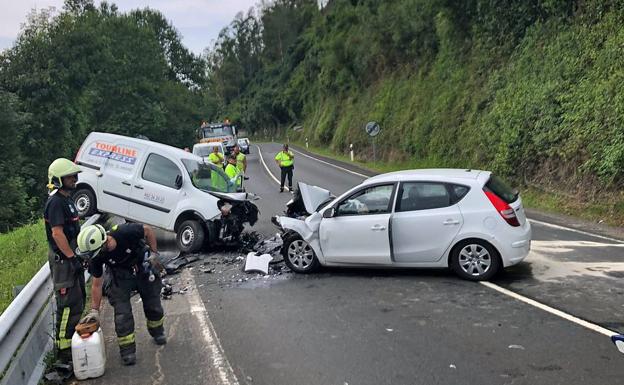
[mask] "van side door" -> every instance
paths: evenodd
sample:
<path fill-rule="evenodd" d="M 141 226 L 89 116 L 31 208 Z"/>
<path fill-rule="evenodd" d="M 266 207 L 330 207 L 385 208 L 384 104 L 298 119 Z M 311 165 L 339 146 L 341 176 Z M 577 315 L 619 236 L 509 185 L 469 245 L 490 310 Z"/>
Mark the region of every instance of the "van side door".
<path fill-rule="evenodd" d="M 171 159 L 149 150 L 145 160 L 141 165 L 132 183 L 131 192 L 131 200 L 128 213 L 128 218 L 166 229 L 173 221 L 172 216 L 175 212 L 182 193 L 181 182 L 185 179 L 181 167 Z"/>

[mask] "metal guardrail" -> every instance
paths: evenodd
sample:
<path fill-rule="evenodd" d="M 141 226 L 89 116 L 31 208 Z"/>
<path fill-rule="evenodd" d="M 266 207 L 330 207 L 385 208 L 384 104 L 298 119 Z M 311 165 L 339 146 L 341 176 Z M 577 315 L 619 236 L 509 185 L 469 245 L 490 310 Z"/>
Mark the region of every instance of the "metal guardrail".
<path fill-rule="evenodd" d="M 49 265 L 47 261 L 0 316 L 0 363 L 0 385 L 37 384 L 41 380 L 45 367 L 45 357 L 52 350 L 54 343 L 55 302 L 53 298 L 53 285 Z M 99 221 L 100 215 L 96 214 L 87 220 L 82 226 L 90 225 Z"/>

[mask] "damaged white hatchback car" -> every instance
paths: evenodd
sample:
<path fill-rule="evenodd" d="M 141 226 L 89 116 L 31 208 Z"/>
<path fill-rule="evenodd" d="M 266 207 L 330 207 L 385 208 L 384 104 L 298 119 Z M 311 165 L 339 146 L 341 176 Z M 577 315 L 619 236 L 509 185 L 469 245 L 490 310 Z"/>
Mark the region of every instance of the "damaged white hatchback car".
<path fill-rule="evenodd" d="M 532 228 L 526 218 L 519 193 L 510 188 L 498 177 L 487 171 L 455 169 L 404 170 L 370 178 L 335 199 L 326 189 L 299 183 L 294 199 L 288 203 L 286 216 L 275 216 L 272 221 L 284 231 L 282 252 L 286 263 L 294 272 L 310 273 L 322 266 L 341 266 L 450 268 L 460 277 L 471 280 L 488 280 L 502 268 L 519 263 L 529 254 Z"/>

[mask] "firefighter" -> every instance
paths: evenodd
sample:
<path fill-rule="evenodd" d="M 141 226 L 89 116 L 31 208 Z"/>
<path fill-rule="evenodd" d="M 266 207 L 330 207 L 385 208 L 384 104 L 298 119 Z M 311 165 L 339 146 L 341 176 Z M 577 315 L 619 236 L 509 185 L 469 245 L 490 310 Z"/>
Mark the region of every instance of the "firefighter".
<path fill-rule="evenodd" d="M 281 170 L 280 193 L 283 192 L 286 179 L 288 176 L 289 189 L 292 193 L 293 188 L 292 177 L 293 179 L 294 161 L 294 155 L 289 149 L 288 143 L 283 145 L 283 150 L 278 153 L 275 157 L 276 162 Z"/>
<path fill-rule="evenodd" d="M 48 259 L 53 280 L 56 303 L 56 315 L 55 340 L 58 351 L 58 359 L 65 363 L 71 362 L 71 337 L 83 311 L 86 295 L 85 288 L 84 271 L 81 259 L 74 254 L 76 240 L 80 230 L 78 211 L 71 198 L 71 194 L 76 189 L 77 176 L 82 170 L 70 160 L 63 158 L 59 158 L 52 162 L 48 169 L 48 187 L 50 191 L 44 210 L 45 229 L 49 247 Z"/>
<path fill-rule="evenodd" d="M 137 290 L 141 298 L 148 331 L 157 345 L 164 345 L 167 341 L 164 331 L 164 313 L 160 298 L 162 285 L 161 274 L 164 269 L 159 260 L 156 237 L 151 227 L 141 224 L 133 223 L 114 226 L 108 235 L 102 225 L 91 225 L 83 229 L 78 236 L 78 250 L 89 262 L 89 270 L 93 277 L 91 293 L 92 298 L 90 311 L 80 322 L 99 322 L 99 312 L 102 295 L 103 270 L 105 264 L 112 277 L 111 284 L 106 293 L 114 310 L 114 321 L 121 358 L 124 365 L 133 365 L 136 361 L 136 347 L 134 329 L 134 321 L 130 299 L 132 291 Z"/>

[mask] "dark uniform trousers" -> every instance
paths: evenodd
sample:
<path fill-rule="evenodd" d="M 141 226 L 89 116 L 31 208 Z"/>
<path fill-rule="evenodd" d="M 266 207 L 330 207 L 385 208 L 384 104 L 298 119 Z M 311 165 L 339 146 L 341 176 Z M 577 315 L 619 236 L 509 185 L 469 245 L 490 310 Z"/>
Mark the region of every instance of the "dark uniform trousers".
<path fill-rule="evenodd" d="M 128 269 L 120 268 L 111 268 L 107 266 L 112 276 L 112 282 L 106 294 L 110 303 L 114 309 L 114 314 L 115 328 L 121 355 L 135 353 L 136 349 L 134 327 L 135 327 L 130 298 L 133 290 L 137 290 L 142 300 L 144 313 L 147 320 L 147 325 L 148 331 L 152 337 L 158 336 L 164 334 L 164 313 L 160 298 L 162 283 L 159 277 L 155 275 L 155 280 L 150 282 L 147 274 L 135 273 Z"/>
<path fill-rule="evenodd" d="M 52 274 L 57 309 L 56 314 L 56 344 L 59 351 L 59 355 L 69 360 L 70 355 L 71 339 L 78 323 L 82 315 L 86 298 L 84 271 L 82 267 L 74 261 L 67 259 L 56 260 L 54 252 L 50 251 L 48 256 Z"/>
<path fill-rule="evenodd" d="M 288 181 L 289 189 L 292 190 L 292 185 L 293 185 L 292 181 L 293 175 L 293 165 L 289 166 L 286 166 L 280 167 L 281 171 L 281 175 L 280 188 L 283 189 L 286 179 L 286 177 L 288 177 Z"/>

